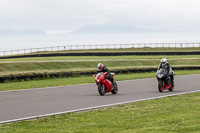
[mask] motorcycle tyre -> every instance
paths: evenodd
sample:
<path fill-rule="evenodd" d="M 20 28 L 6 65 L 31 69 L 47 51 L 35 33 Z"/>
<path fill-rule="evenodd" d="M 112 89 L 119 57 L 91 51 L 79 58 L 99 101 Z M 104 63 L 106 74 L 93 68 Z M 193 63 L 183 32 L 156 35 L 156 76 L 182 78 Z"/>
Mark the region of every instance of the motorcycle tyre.
<path fill-rule="evenodd" d="M 161 88 L 163 88 L 162 83 L 164 81 L 160 80 L 159 80 L 158 84 L 158 88 L 159 92 L 163 92 L 165 90 Z"/>
<path fill-rule="evenodd" d="M 116 82 L 114 81 L 113 80 L 114 88 L 111 92 L 113 94 L 117 94 L 118 90 L 118 87 Z"/>
<path fill-rule="evenodd" d="M 173 91 L 174 90 L 174 86 L 173 87 L 172 86 L 168 89 L 169 91 Z M 173 88 L 173 89 L 172 88 Z"/>
<path fill-rule="evenodd" d="M 98 84 L 98 91 L 101 96 L 104 96 L 105 94 L 105 87 L 102 86 L 102 84 Z"/>

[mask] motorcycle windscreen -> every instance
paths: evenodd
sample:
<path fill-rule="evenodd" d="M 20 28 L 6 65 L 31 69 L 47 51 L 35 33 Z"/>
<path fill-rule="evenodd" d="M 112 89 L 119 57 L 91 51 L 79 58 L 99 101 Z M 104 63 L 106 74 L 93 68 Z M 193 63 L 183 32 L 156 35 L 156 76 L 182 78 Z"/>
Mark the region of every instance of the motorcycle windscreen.
<path fill-rule="evenodd" d="M 96 76 L 96 77 L 100 77 L 103 73 L 104 72 L 99 72 Z"/>

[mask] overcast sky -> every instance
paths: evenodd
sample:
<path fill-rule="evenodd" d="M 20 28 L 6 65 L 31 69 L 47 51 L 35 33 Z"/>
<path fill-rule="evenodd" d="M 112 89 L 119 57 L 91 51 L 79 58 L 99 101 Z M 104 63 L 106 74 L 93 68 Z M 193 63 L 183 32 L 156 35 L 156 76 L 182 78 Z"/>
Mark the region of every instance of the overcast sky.
<path fill-rule="evenodd" d="M 17 30 L 42 30 L 49 34 L 54 34 L 67 32 L 71 32 L 79 29 L 85 26 L 105 25 L 106 24 L 112 25 L 127 26 L 132 26 L 147 29 L 177 30 L 194 31 L 200 32 L 200 0 L 0 0 L 0 29 L 4 29 L 7 28 Z"/>

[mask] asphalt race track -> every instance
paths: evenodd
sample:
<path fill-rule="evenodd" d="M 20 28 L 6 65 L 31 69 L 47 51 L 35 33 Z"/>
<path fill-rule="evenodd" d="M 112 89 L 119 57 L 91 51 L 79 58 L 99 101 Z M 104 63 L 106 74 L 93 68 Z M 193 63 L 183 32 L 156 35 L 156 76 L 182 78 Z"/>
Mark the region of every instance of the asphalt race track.
<path fill-rule="evenodd" d="M 78 85 L 58 87 L 42 88 L 26 90 L 0 92 L 0 123 L 5 123 L 14 121 L 40 117 L 56 114 L 79 111 L 87 109 L 91 109 L 96 108 L 125 103 L 133 102 L 162 97 L 173 95 L 188 93 L 193 92 L 200 91 L 200 73 L 195 75 L 181 76 L 175 76 L 175 88 L 173 92 L 165 91 L 162 93 L 159 92 L 156 78 L 145 79 L 122 81 L 117 81 L 118 86 L 119 90 L 118 94 L 114 95 L 108 92 L 105 96 L 100 96 L 97 90 L 96 84 L 92 84 Z"/>

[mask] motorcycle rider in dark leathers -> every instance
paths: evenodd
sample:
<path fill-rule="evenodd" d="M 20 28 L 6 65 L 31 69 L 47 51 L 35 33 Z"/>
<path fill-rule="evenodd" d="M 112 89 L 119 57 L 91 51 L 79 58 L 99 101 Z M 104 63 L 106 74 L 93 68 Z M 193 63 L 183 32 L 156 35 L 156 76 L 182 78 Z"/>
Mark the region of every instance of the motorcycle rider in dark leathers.
<path fill-rule="evenodd" d="M 158 69 L 159 71 L 162 67 L 163 68 L 167 70 L 167 78 L 170 77 L 171 78 L 171 82 L 172 84 L 170 85 L 174 86 L 174 72 L 173 72 L 170 64 L 168 63 L 166 58 L 162 58 L 161 61 L 160 65 L 159 65 Z M 167 83 L 168 85 L 171 83 Z M 167 79 L 167 81 L 168 81 L 168 80 Z"/>
<path fill-rule="evenodd" d="M 97 74 L 100 72 L 107 72 L 107 74 L 106 78 L 111 81 L 112 85 L 114 80 L 114 79 L 111 75 L 110 71 L 101 63 L 100 62 L 97 66 Z"/>

